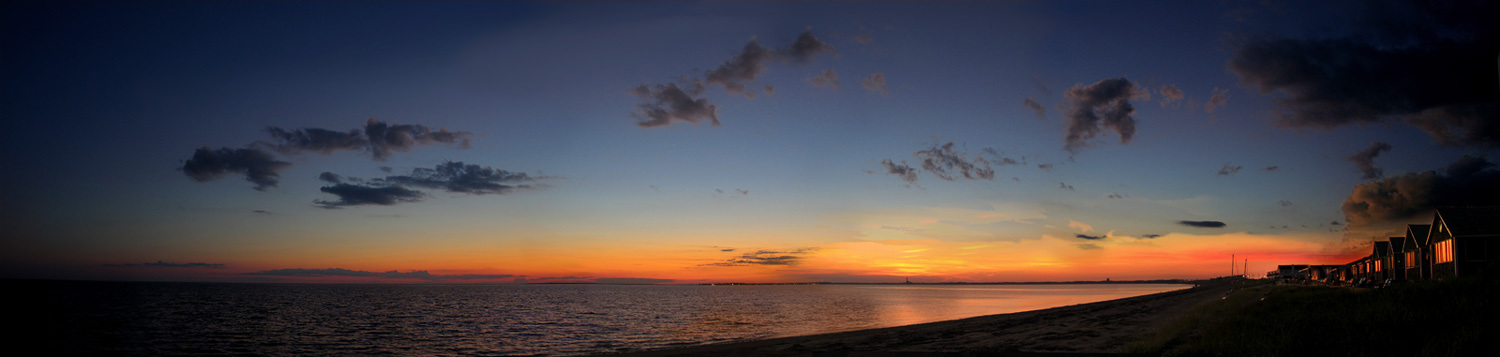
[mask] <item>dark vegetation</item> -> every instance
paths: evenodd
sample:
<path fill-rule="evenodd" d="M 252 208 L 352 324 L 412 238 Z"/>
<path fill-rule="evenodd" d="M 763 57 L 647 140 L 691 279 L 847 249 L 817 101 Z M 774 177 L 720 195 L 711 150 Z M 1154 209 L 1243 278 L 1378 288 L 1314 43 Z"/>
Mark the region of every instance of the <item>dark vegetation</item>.
<path fill-rule="evenodd" d="M 1500 333 L 1500 308 L 1490 301 L 1500 293 L 1500 283 L 1482 280 L 1457 280 L 1438 282 L 1418 282 L 1379 289 L 1360 289 L 1318 286 L 1276 285 L 1265 282 L 1247 282 L 1220 301 L 1198 307 L 1183 318 L 1147 339 L 1126 347 L 1127 352 L 1169 355 L 1240 355 L 1263 356 L 1312 355 L 1324 356 L 1417 355 L 1488 355 Z"/>

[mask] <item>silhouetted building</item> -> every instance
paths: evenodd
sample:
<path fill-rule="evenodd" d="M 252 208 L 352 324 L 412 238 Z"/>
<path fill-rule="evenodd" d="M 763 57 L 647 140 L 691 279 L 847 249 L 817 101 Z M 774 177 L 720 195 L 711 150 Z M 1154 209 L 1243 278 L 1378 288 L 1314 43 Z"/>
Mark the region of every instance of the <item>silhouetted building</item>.
<path fill-rule="evenodd" d="M 1434 279 L 1444 279 L 1465 276 L 1483 276 L 1489 269 L 1500 256 L 1500 227 L 1500 207 L 1440 207 L 1434 216 L 1428 239 L 1431 270 L 1430 277 Z"/>
<path fill-rule="evenodd" d="M 1408 226 L 1405 244 L 1403 250 L 1405 266 L 1405 277 L 1409 280 L 1425 280 L 1431 278 L 1430 249 L 1428 243 L 1428 236 L 1431 225 L 1424 225 L 1412 224 Z"/>

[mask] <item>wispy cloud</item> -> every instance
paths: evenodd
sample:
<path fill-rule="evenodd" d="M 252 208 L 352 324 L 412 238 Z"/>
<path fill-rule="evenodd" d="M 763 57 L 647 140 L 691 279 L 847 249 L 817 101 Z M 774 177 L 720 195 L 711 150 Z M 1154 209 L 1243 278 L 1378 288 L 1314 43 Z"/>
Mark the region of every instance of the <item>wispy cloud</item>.
<path fill-rule="evenodd" d="M 1373 160 L 1382 153 L 1392 150 L 1392 146 L 1383 142 L 1376 141 L 1366 148 L 1344 159 L 1355 164 L 1357 169 L 1362 173 L 1362 179 L 1375 179 L 1383 176 L 1383 170 L 1374 166 Z"/>
<path fill-rule="evenodd" d="M 837 81 L 838 75 L 834 69 L 830 68 L 825 70 L 818 75 L 808 78 L 807 81 L 817 87 L 839 89 L 842 85 Z"/>
<path fill-rule="evenodd" d="M 649 128 L 666 126 L 676 121 L 694 124 L 706 121 L 710 122 L 712 126 L 720 126 L 717 116 L 717 106 L 708 103 L 707 99 L 699 98 L 704 90 L 703 86 L 695 81 L 683 88 L 671 83 L 653 86 L 641 85 L 630 90 L 631 94 L 643 99 L 643 102 L 637 105 L 638 110 L 631 115 L 639 120 L 636 125 L 643 128 Z"/>
<path fill-rule="evenodd" d="M 1215 111 L 1216 109 L 1225 105 L 1229 99 L 1228 94 L 1228 89 L 1220 89 L 1216 87 L 1213 91 L 1208 101 L 1204 103 L 1204 108 L 1205 112 L 1211 113 Z"/>
<path fill-rule="evenodd" d="M 309 128 L 288 130 L 273 126 L 265 129 L 275 142 L 269 144 L 276 150 L 285 154 L 299 154 L 305 152 L 316 152 L 324 154 L 348 150 L 366 150 L 375 160 L 382 161 L 388 159 L 393 152 L 406 152 L 418 145 L 443 144 L 454 144 L 461 148 L 469 148 L 472 133 L 460 131 L 449 131 L 445 128 L 433 129 L 421 125 L 407 124 L 390 124 L 374 118 L 369 118 L 361 129 L 355 129 L 345 132 L 341 132 L 317 128 Z"/>
<path fill-rule="evenodd" d="M 1033 97 L 1027 97 L 1022 103 L 1025 107 L 1036 113 L 1038 119 L 1046 119 L 1046 108 L 1042 105 Z"/>
<path fill-rule="evenodd" d="M 432 274 L 424 270 L 415 270 L 404 272 L 395 270 L 380 272 L 353 270 L 338 268 L 310 269 L 292 268 L 290 269 L 278 269 L 247 273 L 243 275 L 286 277 L 355 277 L 389 279 L 413 279 L 433 281 L 440 280 L 480 280 L 514 278 L 518 276 L 507 274 L 464 274 L 450 275 Z"/>
<path fill-rule="evenodd" d="M 105 266 L 112 267 L 141 267 L 164 268 L 200 268 L 221 269 L 226 267 L 226 264 L 216 263 L 203 263 L 199 262 L 185 263 L 172 263 L 159 260 L 157 262 L 151 263 L 137 263 L 115 264 L 105 264 Z"/>
<path fill-rule="evenodd" d="M 886 79 L 883 73 L 873 73 L 871 76 L 861 81 L 861 85 L 866 89 L 880 94 L 884 96 L 890 94 L 887 86 Z"/>
<path fill-rule="evenodd" d="M 814 250 L 810 248 L 809 248 L 788 251 L 760 250 L 750 253 L 746 253 L 739 256 L 724 261 L 705 264 L 701 264 L 704 266 L 744 266 L 761 265 L 778 266 L 793 265 L 797 263 L 802 259 L 804 255 Z"/>
<path fill-rule="evenodd" d="M 1218 176 L 1231 176 L 1237 174 L 1244 167 L 1239 165 L 1233 165 L 1226 163 L 1217 173 Z"/>
<path fill-rule="evenodd" d="M 1161 86 L 1158 91 L 1162 95 L 1162 99 L 1160 102 L 1161 108 L 1166 108 L 1170 106 L 1175 108 L 1181 105 L 1181 101 L 1185 98 L 1184 92 L 1175 86 L 1170 84 L 1166 84 Z"/>
<path fill-rule="evenodd" d="M 364 205 L 392 205 L 401 203 L 422 201 L 427 195 L 412 188 L 443 190 L 447 192 L 475 195 L 503 194 L 522 189 L 534 188 L 531 182 L 537 180 L 524 173 L 506 171 L 478 165 L 449 161 L 432 168 L 417 168 L 407 175 L 397 175 L 371 180 L 348 178 L 329 172 L 319 174 L 319 179 L 333 184 L 319 190 L 339 197 L 336 201 L 319 200 L 314 202 L 324 208 Z"/>

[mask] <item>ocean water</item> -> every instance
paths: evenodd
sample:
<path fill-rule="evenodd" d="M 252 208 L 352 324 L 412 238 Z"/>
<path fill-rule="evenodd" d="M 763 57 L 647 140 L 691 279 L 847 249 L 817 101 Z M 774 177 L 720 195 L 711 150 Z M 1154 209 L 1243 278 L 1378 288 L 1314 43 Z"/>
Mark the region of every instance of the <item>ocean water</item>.
<path fill-rule="evenodd" d="M 20 300 L 8 325 L 24 327 L 20 335 L 8 336 L 59 355 L 566 355 L 617 352 L 892 326 L 1039 309 L 1169 291 L 1189 287 L 1175 284 L 1051 285 L 806 285 L 714 286 L 562 285 L 340 285 L 76 282 L 10 282 Z"/>

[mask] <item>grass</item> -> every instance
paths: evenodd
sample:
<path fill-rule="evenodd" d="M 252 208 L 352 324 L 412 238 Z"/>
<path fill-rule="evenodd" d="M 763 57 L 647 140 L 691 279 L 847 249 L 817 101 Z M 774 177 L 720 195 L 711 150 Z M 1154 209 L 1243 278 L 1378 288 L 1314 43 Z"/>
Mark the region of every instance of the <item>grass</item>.
<path fill-rule="evenodd" d="M 1422 282 L 1375 290 L 1310 286 L 1262 285 L 1242 288 L 1220 301 L 1201 306 L 1145 340 L 1126 347 L 1126 352 L 1172 355 L 1240 355 L 1263 356 L 1304 355 L 1489 355 L 1500 331 L 1500 306 L 1490 301 L 1500 296 L 1500 285 L 1492 281 L 1460 280 L 1444 282 Z"/>

